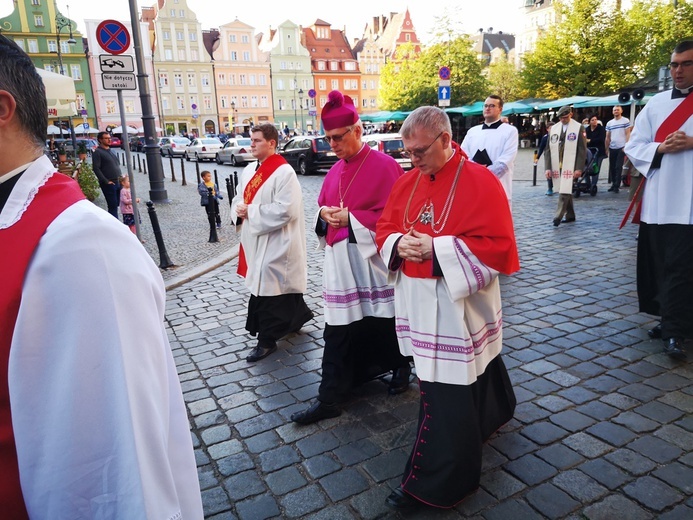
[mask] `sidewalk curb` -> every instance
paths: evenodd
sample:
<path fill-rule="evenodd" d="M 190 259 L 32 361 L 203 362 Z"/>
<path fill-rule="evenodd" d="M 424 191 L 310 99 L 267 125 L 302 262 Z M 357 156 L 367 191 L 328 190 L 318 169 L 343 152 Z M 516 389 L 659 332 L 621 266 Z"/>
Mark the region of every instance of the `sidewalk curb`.
<path fill-rule="evenodd" d="M 175 276 L 165 281 L 165 288 L 167 292 L 195 279 L 228 263 L 238 256 L 239 249 L 239 245 L 237 244 L 228 251 L 214 257 L 202 264 L 177 276 Z"/>

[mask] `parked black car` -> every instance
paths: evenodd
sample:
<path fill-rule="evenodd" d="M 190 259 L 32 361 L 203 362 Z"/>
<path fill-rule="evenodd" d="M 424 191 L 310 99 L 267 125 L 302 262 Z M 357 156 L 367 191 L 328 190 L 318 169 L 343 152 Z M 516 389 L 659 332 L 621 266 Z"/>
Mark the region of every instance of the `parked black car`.
<path fill-rule="evenodd" d="M 339 159 L 331 149 L 329 143 L 325 140 L 324 136 L 297 136 L 288 141 L 279 151 L 279 154 L 283 156 L 295 171 L 303 175 L 315 173 L 322 171 L 327 172 Z"/>
<path fill-rule="evenodd" d="M 144 147 L 146 143 L 146 140 L 144 136 L 132 136 L 129 141 L 130 151 L 135 152 L 143 152 Z"/>

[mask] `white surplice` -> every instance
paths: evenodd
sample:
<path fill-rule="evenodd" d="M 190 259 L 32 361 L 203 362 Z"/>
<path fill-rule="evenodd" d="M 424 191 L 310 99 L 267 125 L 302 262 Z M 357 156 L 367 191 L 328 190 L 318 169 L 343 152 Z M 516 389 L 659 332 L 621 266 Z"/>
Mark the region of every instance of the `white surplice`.
<path fill-rule="evenodd" d="M 433 237 L 433 245 L 443 276 L 439 278 L 415 278 L 406 276 L 401 270 L 390 271 L 389 280 L 395 287 L 396 327 L 401 353 L 405 356 L 414 356 L 417 375 L 421 380 L 459 385 L 472 385 L 485 370 L 487 365 L 502 351 L 502 308 L 498 272 L 482 263 L 471 251 L 462 239 L 450 236 Z M 382 259 L 392 259 L 400 234 L 392 234 L 386 240 L 381 250 Z"/>
<path fill-rule="evenodd" d="M 685 98 L 672 99 L 672 91 L 665 91 L 654 96 L 645 106 L 636 119 L 630 139 L 626 144 L 625 151 L 634 167 L 645 176 L 647 180 L 643 191 L 641 221 L 650 224 L 693 224 L 693 148 L 681 152 L 663 154 L 659 168 L 652 168 L 657 148 L 662 143 L 655 142 L 655 134 L 662 123 Z M 693 136 L 693 116 L 679 129 L 689 137 Z"/>
<path fill-rule="evenodd" d="M 252 295 L 259 296 L 274 296 L 293 293 L 305 293 L 307 282 L 307 263 L 304 210 L 301 186 L 292 167 L 286 163 L 277 168 L 258 190 L 253 200 L 248 206 L 248 218 L 243 221 L 241 228 L 241 240 L 248 267 L 245 283 Z M 236 206 L 243 201 L 243 193 L 247 184 L 255 174 L 255 163 L 250 163 L 243 171 L 239 180 L 238 191 L 232 202 L 231 212 L 233 221 L 237 219 Z"/>
<path fill-rule="evenodd" d="M 58 518 L 199 519 L 203 517 L 200 491 L 186 410 L 164 324 L 165 290 L 159 270 L 129 228 L 87 200 L 72 205 L 55 219 L 41 239 L 27 271 L 10 352 L 8 375 L 13 424 L 23 496 L 31 519 L 54 519 Z M 0 229 L 18 221 L 37 190 L 55 170 L 49 160 L 43 157 L 34 162 L 17 182 L 0 216 Z"/>
<path fill-rule="evenodd" d="M 347 325 L 367 317 L 390 318 L 395 316 L 394 290 L 387 282 L 388 271 L 378 253 L 375 241 L 375 233 L 363 226 L 351 212 L 348 219 L 357 243 L 349 243 L 348 239 L 339 241 L 331 246 L 327 245 L 324 237 L 319 237 L 319 248 L 325 248 L 325 257 L 323 271 L 323 294 L 325 322 L 330 325 Z M 320 208 L 316 214 L 315 225 L 320 218 Z"/>

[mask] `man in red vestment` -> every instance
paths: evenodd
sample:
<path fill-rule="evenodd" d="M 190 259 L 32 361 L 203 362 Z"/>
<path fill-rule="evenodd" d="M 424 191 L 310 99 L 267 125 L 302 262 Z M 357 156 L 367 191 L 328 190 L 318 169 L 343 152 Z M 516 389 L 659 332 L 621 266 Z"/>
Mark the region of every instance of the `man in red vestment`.
<path fill-rule="evenodd" d="M 389 281 L 395 286 L 396 329 L 401 353 L 413 356 L 420 387 L 420 412 L 415 442 L 400 484 L 387 499 L 387 505 L 397 509 L 406 509 L 422 504 L 443 508 L 452 508 L 479 486 L 482 443 L 513 416 L 516 399 L 500 354 L 502 343 L 502 320 L 499 273 L 510 274 L 520 268 L 508 200 L 500 181 L 485 167 L 472 162 L 452 139 L 449 119 L 443 111 L 434 107 L 421 107 L 410 114 L 401 129 L 404 146 L 415 167 L 396 182 L 376 228 L 376 243 L 389 272 Z"/>

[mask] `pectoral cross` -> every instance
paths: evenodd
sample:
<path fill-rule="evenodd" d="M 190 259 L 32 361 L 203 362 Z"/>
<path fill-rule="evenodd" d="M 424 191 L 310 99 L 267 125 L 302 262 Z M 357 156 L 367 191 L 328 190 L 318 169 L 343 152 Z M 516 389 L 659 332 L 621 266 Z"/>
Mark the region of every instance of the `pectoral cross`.
<path fill-rule="evenodd" d="M 431 224 L 433 220 L 433 208 L 432 204 L 425 205 L 420 216 L 420 222 L 425 225 L 427 224 Z"/>

